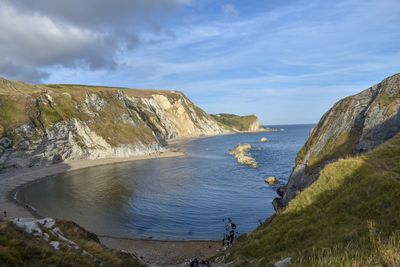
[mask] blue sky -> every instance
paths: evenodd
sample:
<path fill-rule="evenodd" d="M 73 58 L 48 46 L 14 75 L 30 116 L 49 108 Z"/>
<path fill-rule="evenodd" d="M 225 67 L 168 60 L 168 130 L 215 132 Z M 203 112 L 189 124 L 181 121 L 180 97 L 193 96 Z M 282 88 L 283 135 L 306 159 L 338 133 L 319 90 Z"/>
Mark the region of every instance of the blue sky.
<path fill-rule="evenodd" d="M 34 82 L 95 84 L 128 87 L 177 89 L 182 91 L 209 113 L 257 114 L 264 124 L 314 123 L 340 98 L 356 93 L 400 71 L 400 0 L 350 0 L 328 1 L 272 0 L 266 1 L 172 0 L 168 7 L 153 0 L 155 5 L 135 8 L 145 15 L 115 10 L 116 16 L 104 21 L 82 21 L 54 9 L 36 9 L 24 3 L 4 2 L 11 12 L 26 16 L 34 16 L 31 21 L 39 21 L 37 26 L 50 23 L 56 29 L 41 34 L 58 33 L 46 38 L 56 44 L 50 49 L 43 48 L 35 57 L 7 47 L 9 61 L 15 65 L 12 72 L 0 64 L 0 75 L 27 73 L 26 78 L 22 75 L 13 75 L 20 79 Z M 118 13 L 127 18 L 119 21 Z M 53 50 L 54 46 L 61 47 L 60 52 Z M 36 38 L 32 45 L 41 45 Z M 57 39 L 63 33 L 63 43 Z M 98 36 L 114 37 L 103 40 Z M 72 48 L 64 43 L 76 44 Z M 26 69 L 29 64 L 34 70 Z M 45 53 L 52 50 L 51 56 Z M 109 58 L 103 56 L 109 53 Z"/>

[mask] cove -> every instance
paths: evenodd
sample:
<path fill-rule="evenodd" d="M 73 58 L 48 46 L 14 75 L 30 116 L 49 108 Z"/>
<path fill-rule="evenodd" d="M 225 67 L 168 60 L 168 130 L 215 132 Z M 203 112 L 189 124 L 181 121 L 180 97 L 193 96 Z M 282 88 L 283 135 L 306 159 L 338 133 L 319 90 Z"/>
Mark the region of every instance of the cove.
<path fill-rule="evenodd" d="M 306 140 L 312 125 L 288 125 L 276 127 L 285 129 L 279 132 L 239 134 L 202 138 L 180 144 L 180 148 L 186 153 L 185 157 L 128 162 L 77 170 L 54 176 L 47 177 L 29 185 L 22 187 L 18 193 L 18 199 L 37 209 L 38 213 L 44 216 L 73 220 L 87 229 L 101 235 L 135 238 L 148 238 L 160 240 L 214 240 L 221 239 L 224 232 L 223 218 L 232 218 L 238 226 L 239 234 L 252 231 L 258 226 L 260 220 L 264 220 L 274 213 L 271 203 L 276 196 L 276 187 L 267 186 L 264 182 L 265 176 L 273 175 L 279 178 L 281 183 L 285 183 L 290 174 L 296 154 Z M 259 168 L 255 169 L 238 164 L 227 151 L 240 143 L 249 143 L 253 146 L 251 153 L 259 164 Z M 269 143 L 261 143 L 260 138 L 265 136 L 269 139 Z"/>

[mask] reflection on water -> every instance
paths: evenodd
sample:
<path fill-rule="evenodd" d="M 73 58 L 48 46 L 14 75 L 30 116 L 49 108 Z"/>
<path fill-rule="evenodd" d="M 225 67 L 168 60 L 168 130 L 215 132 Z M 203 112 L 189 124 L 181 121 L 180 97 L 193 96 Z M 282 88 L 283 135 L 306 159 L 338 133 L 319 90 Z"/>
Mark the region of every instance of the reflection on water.
<path fill-rule="evenodd" d="M 41 180 L 22 189 L 18 197 L 35 208 L 44 215 L 74 220 L 88 229 L 98 233 L 119 236 L 164 239 L 221 239 L 224 229 L 223 219 L 230 216 L 237 223 L 239 232 L 250 232 L 258 225 L 258 219 L 264 219 L 273 213 L 271 202 L 276 195 L 275 188 L 264 185 L 264 176 L 275 175 L 284 183 L 290 173 L 296 153 L 306 140 L 311 125 L 284 126 L 285 132 L 228 135 L 200 139 L 181 145 L 186 153 L 186 157 L 131 162 L 83 169 Z M 232 156 L 228 155 L 227 151 L 239 143 L 249 143 L 253 145 L 252 154 L 260 164 L 260 169 L 254 169 L 244 166 L 237 165 Z M 270 142 L 266 143 L 258 142 L 262 136 L 267 136 Z"/>

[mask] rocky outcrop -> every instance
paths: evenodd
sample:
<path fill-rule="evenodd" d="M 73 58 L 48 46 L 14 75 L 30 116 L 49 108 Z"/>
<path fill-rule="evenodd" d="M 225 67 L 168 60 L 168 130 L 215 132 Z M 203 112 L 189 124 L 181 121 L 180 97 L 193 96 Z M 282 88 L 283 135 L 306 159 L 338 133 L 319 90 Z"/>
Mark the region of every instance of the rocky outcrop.
<path fill-rule="evenodd" d="M 264 181 L 265 181 L 266 184 L 271 185 L 275 185 L 279 184 L 279 179 L 274 176 L 270 176 L 266 177 Z"/>
<path fill-rule="evenodd" d="M 86 159 L 95 159 L 111 157 L 123 157 L 146 154 L 164 150 L 168 140 L 172 138 L 222 134 L 228 131 L 202 110 L 196 106 L 181 92 L 173 91 L 145 90 L 67 85 L 32 85 L 1 79 L 0 84 L 0 169 L 12 167 L 22 167 L 46 164 L 67 160 Z"/>
<path fill-rule="evenodd" d="M 297 155 L 295 166 L 290 177 L 283 198 L 280 200 L 284 206 L 300 192 L 310 185 L 318 178 L 321 168 L 328 163 L 347 156 L 365 152 L 373 149 L 395 135 L 400 131 L 400 74 L 397 74 L 384 80 L 380 83 L 357 94 L 343 99 L 336 103 L 321 119 L 315 128 L 313 128 L 306 143 Z"/>
<path fill-rule="evenodd" d="M 254 158 L 253 158 L 249 155 L 251 148 L 252 148 L 250 144 L 240 144 L 233 149 L 229 150 L 229 154 L 234 156 L 239 164 L 246 165 L 251 166 L 249 167 L 257 168 L 258 166 L 258 164 Z"/>

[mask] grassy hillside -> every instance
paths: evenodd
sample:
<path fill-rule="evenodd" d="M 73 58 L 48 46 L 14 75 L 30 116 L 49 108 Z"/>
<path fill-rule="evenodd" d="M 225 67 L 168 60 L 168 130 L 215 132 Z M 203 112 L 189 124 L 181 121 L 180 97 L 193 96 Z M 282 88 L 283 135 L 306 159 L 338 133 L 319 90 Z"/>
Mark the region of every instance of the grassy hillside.
<path fill-rule="evenodd" d="M 135 258 L 130 255 L 108 249 L 101 245 L 95 235 L 88 232 L 78 226 L 74 223 L 65 221 L 56 222 L 58 226 L 68 239 L 73 241 L 78 244 L 80 248 L 91 254 L 93 257 L 86 255 L 82 255 L 77 251 L 73 249 L 63 248 L 59 250 L 55 250 L 49 246 L 49 244 L 40 237 L 33 237 L 9 222 L 0 220 L 0 266 L 93 266 L 142 266 Z"/>
<path fill-rule="evenodd" d="M 256 115 L 241 116 L 230 114 L 218 114 L 214 115 L 211 115 L 219 124 L 228 129 L 232 131 L 249 131 L 252 124 L 256 122 L 258 119 Z"/>
<path fill-rule="evenodd" d="M 287 208 L 276 215 L 254 232 L 246 236 L 241 237 L 239 242 L 226 254 L 228 262 L 234 260 L 236 266 L 268 266 L 281 259 L 292 256 L 295 266 L 400 266 L 400 154 L 400 134 L 397 135 L 371 152 L 361 156 L 342 159 L 328 165 L 321 171 L 319 179 L 290 202 Z"/>

